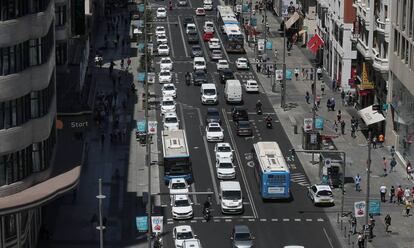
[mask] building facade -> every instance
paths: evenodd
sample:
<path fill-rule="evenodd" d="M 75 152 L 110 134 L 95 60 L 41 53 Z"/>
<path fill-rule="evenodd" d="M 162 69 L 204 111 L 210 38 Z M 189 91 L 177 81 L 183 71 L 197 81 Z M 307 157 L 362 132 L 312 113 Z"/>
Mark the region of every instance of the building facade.
<path fill-rule="evenodd" d="M 344 0 L 346 1 L 334 0 L 329 1 L 325 0 L 318 0 L 317 11 L 317 32 L 323 39 L 325 43 L 324 47 L 320 55 L 323 58 L 318 60 L 323 62 L 323 66 L 331 79 L 335 79 L 338 85 L 346 91 L 344 92 L 353 91 L 353 88 L 350 79 L 354 77 L 355 66 L 353 63 L 357 56 L 357 52 L 355 47 L 352 42 L 353 25 L 355 18 L 355 12 L 352 0 Z"/>
<path fill-rule="evenodd" d="M 390 106 L 387 117 L 387 133 L 390 141 L 389 144 L 395 146 L 401 160 L 406 163 L 414 158 L 414 149 L 412 145 L 414 130 L 414 43 L 413 39 L 414 27 L 414 0 L 391 0 L 391 20 L 390 43 L 390 68 L 389 76 L 390 84 L 388 98 L 388 102 Z"/>
<path fill-rule="evenodd" d="M 12 1 L 0 0 L 0 162 L 0 201 L 6 201 L 16 195 L 47 179 L 54 160 L 56 136 L 55 120 L 56 116 L 55 57 L 55 9 L 53 0 L 18 0 Z M 41 208 L 36 206 L 25 209 L 15 208 L 0 208 L 0 247 L 35 247 L 41 224 Z"/>

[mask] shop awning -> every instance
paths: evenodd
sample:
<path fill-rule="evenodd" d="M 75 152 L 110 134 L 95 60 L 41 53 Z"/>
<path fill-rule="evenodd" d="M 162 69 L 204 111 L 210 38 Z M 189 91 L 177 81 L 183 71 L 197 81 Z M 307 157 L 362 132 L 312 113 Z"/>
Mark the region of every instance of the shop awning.
<path fill-rule="evenodd" d="M 367 126 L 380 122 L 385 120 L 385 117 L 380 113 L 376 110 L 373 110 L 372 107 L 373 105 L 370 106 L 365 108 L 357 112 L 364 121 Z"/>

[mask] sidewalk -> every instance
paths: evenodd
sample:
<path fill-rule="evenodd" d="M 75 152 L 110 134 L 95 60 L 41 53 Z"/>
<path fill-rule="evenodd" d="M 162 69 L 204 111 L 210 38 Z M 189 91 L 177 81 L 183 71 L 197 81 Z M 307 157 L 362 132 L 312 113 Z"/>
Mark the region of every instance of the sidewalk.
<path fill-rule="evenodd" d="M 355 139 L 350 136 L 351 131 L 350 122 L 352 116 L 357 116 L 357 111 L 352 107 L 341 104 L 340 92 L 334 92 L 330 91 L 331 83 L 329 78 L 324 77 L 325 85 L 325 96 L 321 94 L 320 81 L 316 83 L 317 95 L 321 96 L 321 106 L 317 114 L 325 119 L 324 130 L 334 134 L 333 124 L 338 110 L 342 110 L 342 119 L 346 122 L 345 135 L 340 135 L 340 128 L 338 128 L 338 137 L 333 140 L 338 150 L 344 150 L 347 155 L 344 213 L 353 211 L 353 205 L 355 201 L 365 200 L 366 186 L 366 180 L 367 142 L 365 136 L 359 131 Z M 307 104 L 305 100 L 305 92 L 311 93 L 312 80 L 303 80 L 302 76 L 296 81 L 294 77 L 286 82 L 286 102 L 288 107 L 285 111 L 280 106 L 280 86 L 277 82 L 277 92 L 272 93 L 271 79 L 261 73 L 257 73 L 259 79 L 278 116 L 281 123 L 295 149 L 302 149 L 302 133 L 294 134 L 293 126 L 289 118 L 291 116 L 295 117 L 300 130 L 303 122 L 303 117 L 312 117 L 312 104 Z M 412 217 L 406 217 L 402 215 L 403 206 L 386 202 L 381 205 L 381 215 L 375 217 L 376 225 L 374 232 L 375 237 L 368 247 L 411 247 L 414 242 L 411 232 Z M 395 188 L 399 185 L 410 188 L 414 186 L 412 181 L 407 180 L 405 168 L 397 164 L 396 171 L 383 178 L 383 168 L 382 157 L 386 157 L 388 162 L 392 158 L 389 151 L 390 146 L 376 149 L 372 149 L 371 180 L 370 199 L 380 199 L 379 189 L 381 185 L 387 186 L 388 190 L 393 184 Z M 336 232 L 344 247 L 350 247 L 353 241 L 356 248 L 356 235 L 348 237 L 349 226 L 347 217 L 339 218 L 341 189 L 334 189 L 336 205 L 326 211 Z M 286 67 L 291 70 L 295 68 L 312 68 L 313 55 L 305 49 L 294 45 L 291 51 L 291 55 L 286 57 Z M 281 26 L 272 13 L 268 10 L 267 17 L 271 32 L 270 39 L 273 43 L 273 48 L 277 48 L 279 52 L 279 59 L 275 62 L 281 64 L 276 67 L 281 69 L 283 45 L 283 38 L 278 36 L 276 31 Z M 311 154 L 297 154 L 311 182 L 316 184 L 321 181 L 318 174 L 318 165 L 311 165 Z M 353 179 L 358 172 L 362 178 L 361 186 L 363 191 L 356 193 Z M 391 233 L 385 233 L 384 216 L 389 213 L 392 219 Z M 326 99 L 335 97 L 336 107 L 335 111 L 328 111 L 326 107 Z M 252 63 L 255 56 L 253 49 L 247 48 L 247 55 Z M 358 222 L 358 230 L 361 230 L 364 219 L 360 218 Z M 274 54 L 270 50 L 267 54 Z"/>

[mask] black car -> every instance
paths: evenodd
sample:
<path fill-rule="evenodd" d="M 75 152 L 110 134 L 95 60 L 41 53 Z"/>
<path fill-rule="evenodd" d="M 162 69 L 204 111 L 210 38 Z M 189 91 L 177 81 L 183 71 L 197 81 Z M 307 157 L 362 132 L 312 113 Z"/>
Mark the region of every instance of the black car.
<path fill-rule="evenodd" d="M 202 46 L 197 45 L 193 45 L 195 46 L 192 46 L 191 51 L 191 57 L 202 57 L 203 55 L 203 51 L 201 47 Z"/>
<path fill-rule="evenodd" d="M 220 114 L 217 108 L 209 108 L 207 109 L 206 120 L 205 118 L 206 124 L 215 122 L 221 124 L 221 121 Z"/>
<path fill-rule="evenodd" d="M 191 16 L 186 16 L 188 17 L 184 17 L 183 21 L 183 25 L 185 29 L 187 25 L 187 24 L 191 23 L 195 23 L 194 18 Z"/>
<path fill-rule="evenodd" d="M 252 136 L 253 133 L 252 128 L 249 121 L 241 120 L 242 121 L 235 122 L 236 130 L 237 135 L 242 136 Z"/>
<path fill-rule="evenodd" d="M 243 107 L 239 106 L 236 106 L 232 108 L 232 118 L 234 122 L 244 121 L 248 121 L 249 120 L 248 115 L 247 109 Z"/>
<path fill-rule="evenodd" d="M 193 44 L 195 43 L 196 44 L 200 43 L 199 42 L 199 36 L 197 32 L 193 33 L 189 33 L 187 36 L 188 43 Z"/>
<path fill-rule="evenodd" d="M 235 79 L 235 77 L 232 70 L 230 69 L 224 69 L 220 71 L 219 70 L 219 75 L 220 83 L 224 84 L 226 81 L 227 80 L 231 79 Z"/>
<path fill-rule="evenodd" d="M 200 85 L 204 83 L 207 83 L 207 76 L 205 71 L 203 70 L 197 70 L 195 71 L 194 71 L 193 75 L 192 79 L 193 77 L 193 84 L 196 85 Z"/>

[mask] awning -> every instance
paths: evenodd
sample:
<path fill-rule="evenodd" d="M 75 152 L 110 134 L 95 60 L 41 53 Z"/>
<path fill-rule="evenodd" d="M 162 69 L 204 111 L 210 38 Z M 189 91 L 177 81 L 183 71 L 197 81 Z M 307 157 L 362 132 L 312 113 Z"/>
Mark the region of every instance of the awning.
<path fill-rule="evenodd" d="M 365 108 L 357 112 L 364 121 L 367 126 L 380 122 L 385 120 L 385 117 L 380 113 L 376 110 L 373 110 L 372 107 L 373 105 L 370 106 Z"/>

